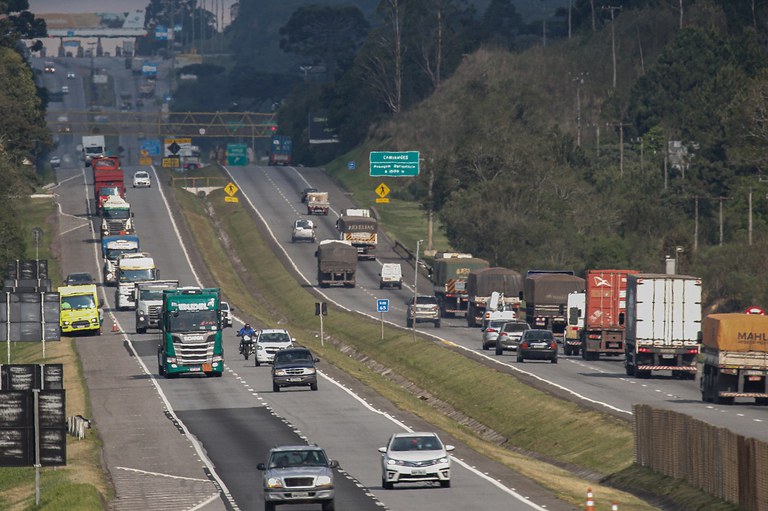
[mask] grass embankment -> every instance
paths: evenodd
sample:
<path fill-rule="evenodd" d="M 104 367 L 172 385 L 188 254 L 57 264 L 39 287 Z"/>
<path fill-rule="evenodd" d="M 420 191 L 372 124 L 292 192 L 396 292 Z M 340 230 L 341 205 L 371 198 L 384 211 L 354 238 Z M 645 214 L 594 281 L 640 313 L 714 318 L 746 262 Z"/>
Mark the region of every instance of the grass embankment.
<path fill-rule="evenodd" d="M 244 203 L 225 203 L 223 191 L 216 191 L 203 200 L 179 188 L 174 193 L 192 230 L 197 245 L 217 282 L 240 313 L 271 326 L 279 324 L 288 328 L 301 342 L 310 346 L 325 360 L 371 387 L 401 408 L 416 413 L 428 421 L 448 431 L 472 447 L 545 484 L 564 499 L 576 505 L 583 504 L 585 490 L 591 484 L 603 499 L 619 502 L 623 509 L 638 510 L 653 508 L 629 495 L 585 481 L 569 472 L 515 452 L 511 448 L 533 452 L 542 457 L 582 467 L 589 471 L 607 474 L 630 466 L 632 457 L 632 433 L 629 425 L 615 418 L 580 408 L 572 403 L 555 398 L 520 383 L 514 378 L 475 362 L 435 342 L 419 338 L 415 343 L 409 330 L 386 327 L 384 343 L 380 341 L 380 324 L 354 314 L 331 310 L 323 325 L 330 341 L 321 346 L 314 316 L 314 297 L 287 272 L 253 224 L 253 220 Z M 446 409 L 456 410 L 478 421 L 507 440 L 501 445 L 481 440 L 474 430 L 446 416 Z M 436 399 L 423 400 L 424 395 L 410 392 L 391 376 L 396 374 L 430 393 Z M 232 251 L 250 256 L 231 261 L 218 235 L 223 234 Z M 389 371 L 374 371 L 361 360 L 367 357 L 386 367 Z M 339 345 L 351 347 L 360 357 L 338 349 Z M 243 283 L 240 275 L 245 275 L 256 287 Z M 439 399 L 444 405 L 440 408 L 430 405 Z"/>
<path fill-rule="evenodd" d="M 109 491 L 101 466 L 100 455 L 101 443 L 94 430 L 88 430 L 84 441 L 67 436 L 67 465 L 63 467 L 47 467 L 41 469 L 40 491 L 41 507 L 35 507 L 35 468 L 0 468 L 0 510 L 16 510 L 39 509 L 55 511 L 78 510 L 102 510 Z M 66 415 L 91 416 L 91 409 L 80 363 L 75 350 L 73 339 L 64 337 L 60 342 L 47 342 L 44 359 L 40 343 L 17 342 L 11 344 L 11 363 L 60 363 L 64 365 L 64 386 L 66 390 Z M 26 252 L 28 260 L 35 258 L 35 244 L 31 234 L 34 226 L 43 229 L 44 234 L 39 246 L 39 258 L 48 260 L 50 277 L 54 289 L 62 280 L 58 259 L 58 245 L 54 241 L 57 235 L 56 205 L 49 199 L 31 199 L 22 204 L 20 214 L 23 224 L 23 232 L 28 233 Z M 2 362 L 7 362 L 6 348 L 3 344 Z"/>

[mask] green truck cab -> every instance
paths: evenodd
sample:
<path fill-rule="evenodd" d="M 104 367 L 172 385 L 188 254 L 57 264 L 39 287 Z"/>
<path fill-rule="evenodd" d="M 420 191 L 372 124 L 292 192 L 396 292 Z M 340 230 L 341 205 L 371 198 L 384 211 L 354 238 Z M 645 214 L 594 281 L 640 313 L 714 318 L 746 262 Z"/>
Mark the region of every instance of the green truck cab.
<path fill-rule="evenodd" d="M 58 288 L 60 299 L 60 328 L 62 334 L 83 333 L 95 335 L 101 335 L 102 315 L 96 286 L 95 284 L 82 285 L 62 286 Z"/>
<path fill-rule="evenodd" d="M 162 301 L 161 336 L 157 354 L 159 374 L 169 378 L 186 373 L 202 373 L 207 376 L 218 377 L 222 375 L 224 364 L 220 291 L 215 288 L 182 287 L 177 289 L 164 290 Z"/>

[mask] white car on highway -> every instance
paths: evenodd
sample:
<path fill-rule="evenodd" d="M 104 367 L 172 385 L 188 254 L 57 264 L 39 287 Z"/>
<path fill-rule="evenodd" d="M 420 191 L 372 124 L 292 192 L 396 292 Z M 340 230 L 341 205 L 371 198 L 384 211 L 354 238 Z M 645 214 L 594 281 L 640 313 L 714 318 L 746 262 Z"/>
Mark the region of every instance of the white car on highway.
<path fill-rule="evenodd" d="M 256 336 L 254 342 L 254 346 L 256 354 L 255 359 L 255 365 L 259 367 L 262 363 L 269 364 L 273 363 L 275 355 L 280 350 L 292 347 L 294 340 L 286 330 L 282 329 L 264 329 L 256 332 Z"/>
<path fill-rule="evenodd" d="M 382 454 L 381 462 L 382 472 L 382 488 L 387 489 L 392 489 L 395 483 L 420 482 L 438 482 L 443 489 L 451 486 L 451 461 L 449 453 L 455 449 L 453 445 L 444 445 L 436 434 L 431 432 L 401 432 L 391 436 L 386 446 L 378 449 Z"/>
<path fill-rule="evenodd" d="M 308 241 L 314 243 L 316 240 L 315 227 L 312 221 L 304 219 L 299 219 L 294 222 L 291 241 L 294 243 L 298 241 Z"/>
<path fill-rule="evenodd" d="M 151 187 L 151 179 L 149 173 L 146 171 L 137 171 L 133 177 L 133 188 L 142 187 Z"/>

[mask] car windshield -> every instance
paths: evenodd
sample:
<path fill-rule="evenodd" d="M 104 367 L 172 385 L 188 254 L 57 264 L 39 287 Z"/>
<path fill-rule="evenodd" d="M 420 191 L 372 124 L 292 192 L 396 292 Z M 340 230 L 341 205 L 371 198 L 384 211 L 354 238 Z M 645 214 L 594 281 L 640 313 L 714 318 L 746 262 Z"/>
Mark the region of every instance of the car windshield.
<path fill-rule="evenodd" d="M 217 316 L 216 311 L 202 311 L 186 312 L 174 311 L 170 316 L 170 332 L 177 332 L 213 331 L 217 330 Z"/>
<path fill-rule="evenodd" d="M 552 340 L 552 333 L 548 331 L 544 330 L 539 331 L 535 330 L 527 331 L 525 335 L 526 340 L 544 340 L 548 341 Z"/>
<path fill-rule="evenodd" d="M 61 310 L 82 309 L 90 309 L 95 308 L 95 301 L 92 294 L 85 294 L 83 295 L 74 295 L 63 297 L 61 299 Z"/>
<path fill-rule="evenodd" d="M 148 173 L 144 172 L 137 172 L 134 176 L 135 178 L 142 179 L 148 179 L 149 177 Z"/>
<path fill-rule="evenodd" d="M 423 304 L 430 305 L 437 304 L 437 301 L 435 297 L 423 296 L 421 296 L 417 298 L 417 304 Z"/>
<path fill-rule="evenodd" d="M 311 353 L 307 351 L 292 351 L 288 352 L 275 354 L 275 365 L 300 364 L 309 364 L 313 362 Z"/>
<path fill-rule="evenodd" d="M 405 437 L 398 437 L 394 438 L 390 447 L 390 451 L 397 451 L 432 450 L 437 450 L 441 449 L 441 445 L 438 439 L 434 436 L 409 436 Z"/>
<path fill-rule="evenodd" d="M 309 221 L 305 220 L 299 220 L 295 223 L 297 228 L 306 229 L 311 229 L 312 225 Z"/>
<path fill-rule="evenodd" d="M 497 329 L 501 328 L 505 323 L 505 321 L 501 320 L 493 320 L 489 322 L 488 328 Z"/>
<path fill-rule="evenodd" d="M 104 209 L 103 214 L 105 219 L 126 219 L 130 218 L 130 209 Z"/>
<path fill-rule="evenodd" d="M 519 332 L 524 331 L 529 329 L 529 326 L 525 323 L 506 323 L 503 329 L 504 332 Z"/>
<path fill-rule="evenodd" d="M 282 451 L 272 453 L 269 462 L 269 469 L 308 466 L 327 466 L 328 462 L 324 452 L 317 449 L 304 450 Z"/>
<path fill-rule="evenodd" d="M 271 333 L 263 333 L 258 337 L 258 342 L 279 343 L 290 343 L 291 339 L 287 333 L 283 332 L 273 332 Z"/>

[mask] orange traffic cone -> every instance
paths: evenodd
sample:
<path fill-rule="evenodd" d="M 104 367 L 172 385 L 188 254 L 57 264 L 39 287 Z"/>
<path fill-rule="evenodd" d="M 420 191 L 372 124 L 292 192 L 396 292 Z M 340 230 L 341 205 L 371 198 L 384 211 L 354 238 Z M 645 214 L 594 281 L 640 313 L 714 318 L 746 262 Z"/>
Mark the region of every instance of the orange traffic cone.
<path fill-rule="evenodd" d="M 587 493 L 586 503 L 585 507 L 585 511 L 595 511 L 595 505 L 591 488 L 588 488 Z"/>
<path fill-rule="evenodd" d="M 112 332 L 114 333 L 118 332 L 118 327 L 116 322 L 113 322 Z"/>

